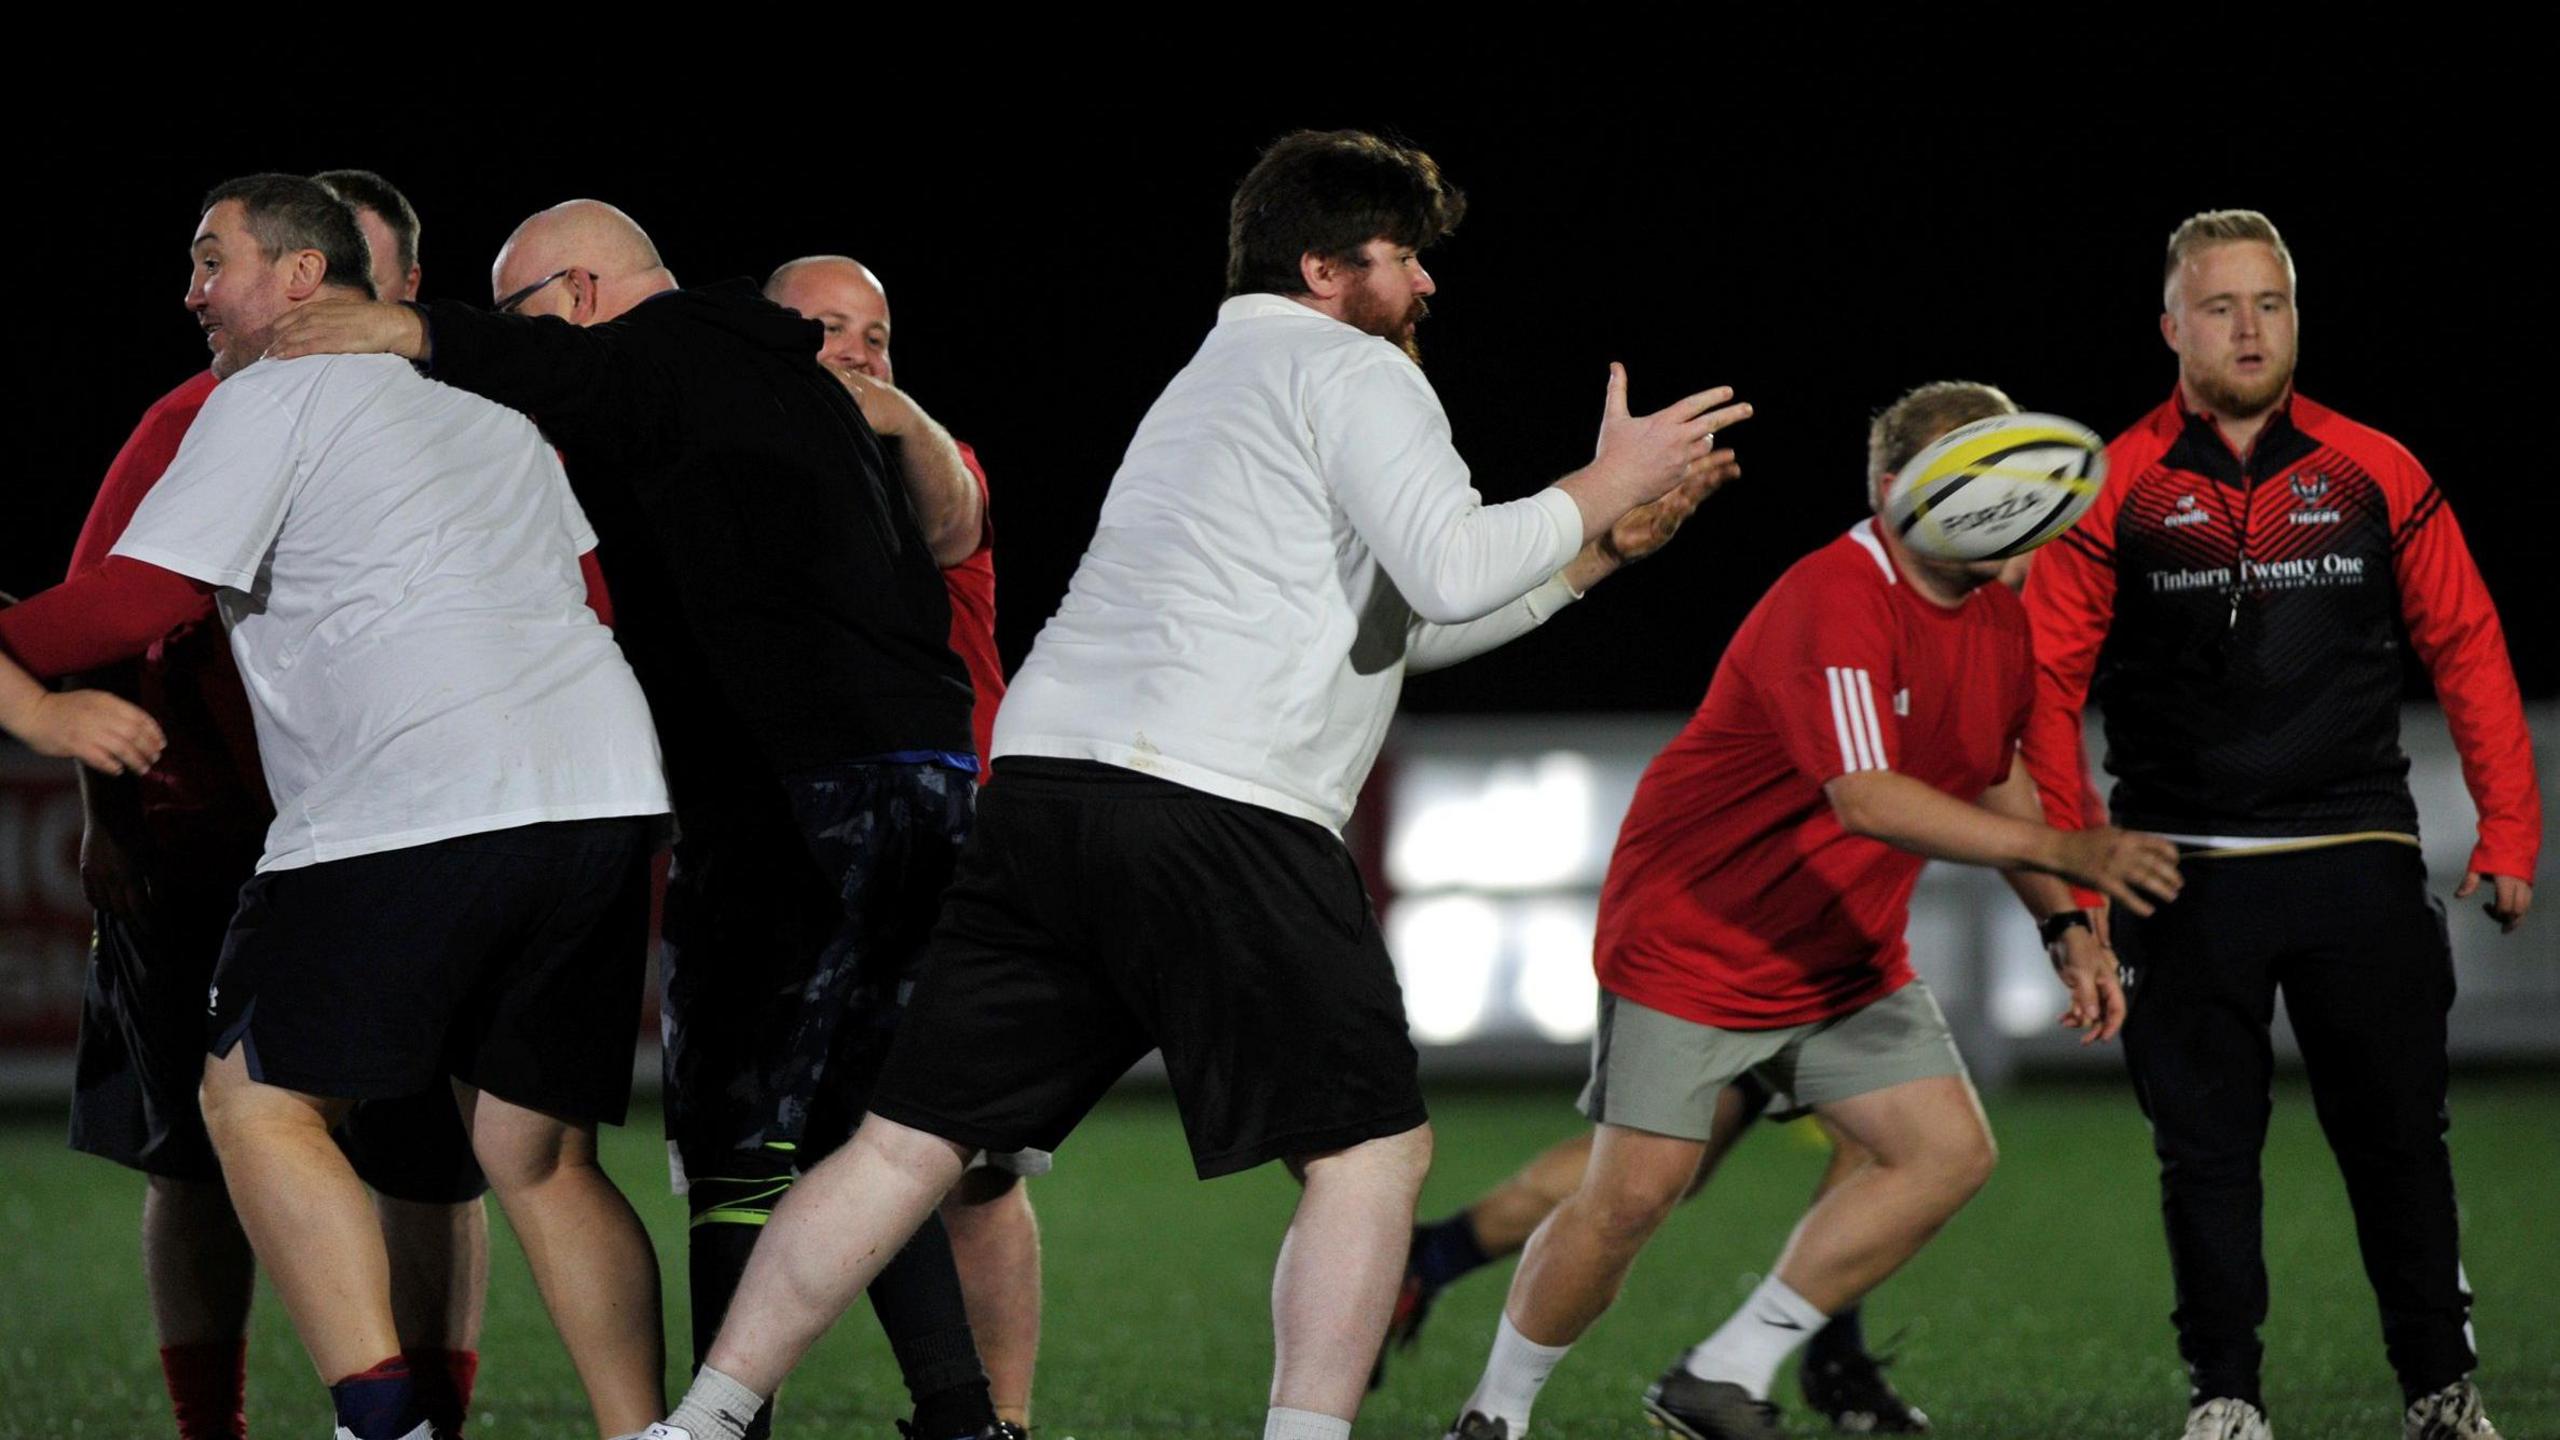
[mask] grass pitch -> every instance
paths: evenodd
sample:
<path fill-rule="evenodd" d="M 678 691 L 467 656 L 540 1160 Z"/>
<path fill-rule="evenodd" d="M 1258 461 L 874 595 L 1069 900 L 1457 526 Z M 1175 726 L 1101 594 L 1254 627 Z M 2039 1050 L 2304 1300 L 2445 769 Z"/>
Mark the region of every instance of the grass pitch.
<path fill-rule="evenodd" d="M 1894 1377 L 1949 1436 L 2163 1440 L 2182 1423 L 2183 1386 L 2166 1318 L 2171 1303 L 2147 1133 L 2121 1085 L 2027 1087 L 1989 1099 L 2005 1160 L 1985 1194 L 1868 1305 L 1871 1336 L 1906 1328 Z M 1049 1303 L 1036 1418 L 1048 1438 L 1258 1436 L 1269 1362 L 1268 1273 L 1295 1192 L 1277 1168 L 1204 1186 L 1193 1181 L 1168 1102 L 1145 1093 L 1113 1100 L 1067 1145 L 1056 1175 L 1034 1183 L 1048 1250 Z M 61 1148 L 56 1118 L 17 1116 L 0 1130 L 0 1437 L 150 1437 L 170 1434 L 134 1242 L 141 1188 L 135 1177 Z M 1764 1127 L 1648 1250 L 1619 1305 L 1565 1363 L 1542 1399 L 1536 1433 L 1545 1440 L 1645 1435 L 1635 1396 L 1672 1354 L 1721 1320 L 1771 1260 L 1820 1171 L 1820 1144 L 1801 1130 Z M 2560 1077 L 2457 1078 L 2454 1141 L 2486 1394 L 2508 1440 L 2560 1433 Z M 2341 1189 L 2301 1088 L 2281 1093 L 2267 1163 L 2268 1254 L 2274 1289 L 2266 1387 L 2278 1433 L 2288 1440 L 2397 1436 L 2398 1407 Z M 472 1434 L 486 1440 L 591 1434 L 572 1375 L 501 1224 Z M 1358 1425 L 1360 1435 L 1436 1437 L 1473 1383 L 1510 1268 L 1503 1264 L 1447 1292 L 1415 1352 L 1400 1356 Z M 1446 1090 L 1434 1097 L 1440 1152 L 1422 1210 L 1443 1214 L 1579 1123 L 1557 1089 Z M 784 1392 L 785 1436 L 889 1436 L 905 1398 L 866 1310 L 856 1309 Z M 325 1399 L 271 1295 L 261 1294 L 251 1351 L 252 1435 L 318 1437 L 331 1425 Z M 654 1111 L 612 1137 L 608 1163 L 651 1223 L 667 1278 L 672 1386 L 683 1384 L 682 1207 L 667 1195 Z M 1801 1432 L 1810 1433 L 1788 1379 L 1780 1392 Z"/>

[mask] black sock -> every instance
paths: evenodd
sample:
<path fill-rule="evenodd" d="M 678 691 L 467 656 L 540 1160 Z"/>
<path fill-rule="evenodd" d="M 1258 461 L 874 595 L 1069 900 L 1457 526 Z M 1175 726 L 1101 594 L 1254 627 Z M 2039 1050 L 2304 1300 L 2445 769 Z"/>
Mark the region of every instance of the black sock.
<path fill-rule="evenodd" d="M 1438 1289 L 1488 1263 L 1490 1258 L 1483 1250 L 1468 1213 L 1462 1210 L 1444 1219 L 1415 1227 L 1411 1264 L 1427 1289 Z"/>
<path fill-rule="evenodd" d="M 915 1404 L 914 1425 L 919 1440 L 943 1440 L 976 1435 L 995 1421 L 987 1379 L 970 1329 L 946 1231 L 938 1215 L 931 1215 L 866 1291 Z"/>
<path fill-rule="evenodd" d="M 1866 1360 L 1868 1356 L 1861 1318 L 1861 1305 L 1853 1304 L 1832 1315 L 1807 1343 L 1807 1362 L 1819 1365 L 1833 1365 L 1852 1360 Z"/>
<path fill-rule="evenodd" d="M 688 1276 L 692 1316 L 693 1362 L 697 1370 L 704 1364 L 741 1279 L 762 1228 L 743 1219 L 747 1214 L 767 1214 L 789 1181 L 788 1173 L 736 1179 L 695 1179 L 687 1187 L 694 1222 L 688 1233 Z M 777 1396 L 769 1400 L 747 1431 L 746 1440 L 769 1440 Z"/>

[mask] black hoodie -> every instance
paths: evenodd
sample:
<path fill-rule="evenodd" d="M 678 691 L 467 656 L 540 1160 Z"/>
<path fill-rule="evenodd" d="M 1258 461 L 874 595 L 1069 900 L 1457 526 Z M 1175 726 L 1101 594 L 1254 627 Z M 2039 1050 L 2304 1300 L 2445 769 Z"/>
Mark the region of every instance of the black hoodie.
<path fill-rule="evenodd" d="M 964 667 L 948 648 L 949 610 L 943 581 L 878 441 L 844 388 L 816 362 L 821 326 L 767 302 L 748 280 L 663 292 L 610 322 L 582 329 L 555 318 L 497 315 L 449 300 L 426 304 L 433 377 L 529 414 L 557 447 L 595 531 L 614 602 L 617 632 L 656 715 L 679 815 L 690 825 L 729 809 L 738 785 L 906 751 L 970 752 L 970 690 Z"/>

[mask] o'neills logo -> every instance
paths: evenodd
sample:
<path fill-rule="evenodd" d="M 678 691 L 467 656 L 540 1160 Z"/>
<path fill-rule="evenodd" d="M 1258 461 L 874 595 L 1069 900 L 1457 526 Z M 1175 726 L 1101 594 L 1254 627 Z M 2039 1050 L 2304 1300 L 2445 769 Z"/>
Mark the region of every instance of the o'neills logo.
<path fill-rule="evenodd" d="M 2179 498 L 2170 514 L 2161 521 L 2163 528 L 2176 528 L 2207 522 L 2212 515 L 2201 508 L 2196 494 L 2188 493 Z"/>
<path fill-rule="evenodd" d="M 2338 510 L 2321 506 L 2331 487 L 2328 478 L 2316 472 L 2308 472 L 2292 477 L 2289 486 L 2296 498 L 2296 507 L 2288 516 L 2291 524 L 2336 524 L 2343 518 Z"/>
<path fill-rule="evenodd" d="M 2332 555 L 2266 562 L 2250 560 L 2241 569 L 2244 581 L 2257 590 L 2277 590 L 2363 583 L 2366 558 L 2356 555 Z M 2198 590 L 2224 590 L 2232 584 L 2233 569 L 2226 567 L 2147 572 L 2152 594 L 2170 594 Z"/>

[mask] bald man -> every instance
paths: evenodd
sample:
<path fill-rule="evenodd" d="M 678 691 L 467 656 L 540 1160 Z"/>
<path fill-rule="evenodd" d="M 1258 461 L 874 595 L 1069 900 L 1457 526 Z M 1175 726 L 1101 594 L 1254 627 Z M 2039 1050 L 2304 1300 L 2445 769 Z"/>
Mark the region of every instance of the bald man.
<path fill-rule="evenodd" d="M 816 362 L 822 328 L 765 300 L 749 280 L 682 290 L 642 227 L 612 205 L 577 199 L 532 216 L 506 242 L 492 270 L 493 313 L 456 304 L 335 306 L 278 331 L 270 355 L 386 350 L 429 365 L 434 377 L 529 413 L 558 447 L 613 569 L 616 629 L 657 715 L 681 829 L 665 911 L 668 1125 L 697 1209 L 758 1209 L 844 1140 L 859 1117 L 971 817 L 975 771 L 967 671 L 949 649 L 950 610 L 938 561 L 849 388 Z M 899 1255 L 897 1284 L 874 1304 L 916 1401 L 915 1432 L 932 1440 L 999 1434 L 945 1237 L 937 1224 Z M 713 1224 L 693 1230 L 694 1315 L 700 1341 L 714 1334 L 756 1228 Z"/>
<path fill-rule="evenodd" d="M 826 337 L 818 358 L 842 377 L 897 464 L 908 498 L 941 566 L 952 610 L 950 645 L 968 667 L 974 694 L 972 729 L 977 755 L 986 758 L 1005 682 L 995 641 L 995 574 L 987 480 L 974 449 L 956 440 L 894 381 L 889 300 L 876 273 L 852 257 L 807 256 L 779 266 L 764 285 L 767 298 L 820 324 Z M 941 1207 L 998 1415 L 1027 1427 L 1040 1327 L 1041 1286 L 1038 1226 L 1021 1179 L 1049 1169 L 1048 1153 L 1034 1150 L 983 1158 Z"/>

